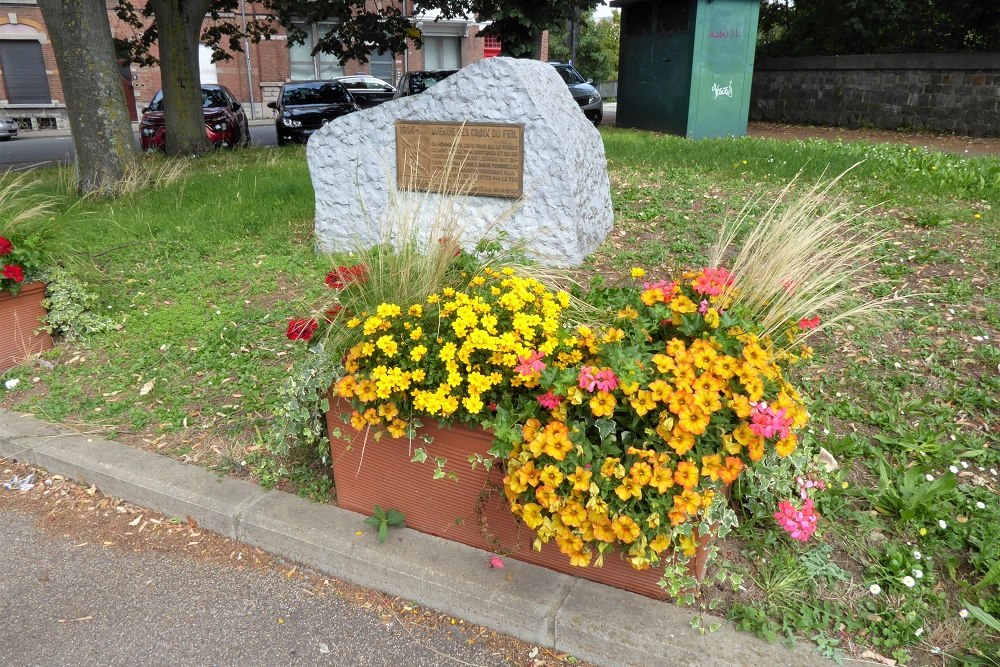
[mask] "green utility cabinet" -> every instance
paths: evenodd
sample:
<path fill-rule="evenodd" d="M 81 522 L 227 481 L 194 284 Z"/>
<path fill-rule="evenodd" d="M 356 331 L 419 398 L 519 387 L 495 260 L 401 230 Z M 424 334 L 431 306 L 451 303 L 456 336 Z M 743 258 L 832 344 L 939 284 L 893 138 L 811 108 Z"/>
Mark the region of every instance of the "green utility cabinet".
<path fill-rule="evenodd" d="M 742 136 L 746 134 L 760 0 L 616 0 L 610 4 L 622 10 L 616 125 L 671 133 L 694 139 L 711 137 Z"/>

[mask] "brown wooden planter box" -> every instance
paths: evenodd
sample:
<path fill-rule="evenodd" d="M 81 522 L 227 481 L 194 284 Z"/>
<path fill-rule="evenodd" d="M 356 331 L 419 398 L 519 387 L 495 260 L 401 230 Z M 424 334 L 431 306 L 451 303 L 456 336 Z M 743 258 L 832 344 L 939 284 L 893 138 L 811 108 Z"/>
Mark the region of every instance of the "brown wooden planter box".
<path fill-rule="evenodd" d="M 342 508 L 371 516 L 374 505 L 401 511 L 409 528 L 557 571 L 659 599 L 668 597 L 658 584 L 662 574 L 662 567 L 637 571 L 617 553 L 606 552 L 603 568 L 570 566 L 569 557 L 561 553 L 553 542 L 546 543 L 540 552 L 532 550 L 534 532 L 519 523 L 511 513 L 502 488 L 503 471 L 496 469 L 487 472 L 481 464 L 474 471 L 469 462 L 470 454 L 486 455 L 493 441 L 488 431 L 457 425 L 444 428 L 427 419 L 420 433 L 434 439 L 429 445 L 421 439 L 391 438 L 386 434 L 378 441 L 358 433 L 344 418 L 352 412 L 349 404 L 331 393 L 330 410 L 325 417 L 329 428 L 337 504 Z M 458 479 L 433 479 L 434 456 L 447 459 L 446 471 L 455 473 Z M 704 575 L 706 555 L 703 547 L 692 561 L 691 572 L 701 579 Z M 411 463 L 412 451 L 421 446 L 430 455 L 424 464 Z"/>
<path fill-rule="evenodd" d="M 0 373 L 12 368 L 29 356 L 52 348 L 52 340 L 48 333 L 35 331 L 44 324 L 42 320 L 46 313 L 42 303 L 45 293 L 45 284 L 41 282 L 33 282 L 23 285 L 18 294 L 13 296 L 6 292 L 0 292 Z"/>

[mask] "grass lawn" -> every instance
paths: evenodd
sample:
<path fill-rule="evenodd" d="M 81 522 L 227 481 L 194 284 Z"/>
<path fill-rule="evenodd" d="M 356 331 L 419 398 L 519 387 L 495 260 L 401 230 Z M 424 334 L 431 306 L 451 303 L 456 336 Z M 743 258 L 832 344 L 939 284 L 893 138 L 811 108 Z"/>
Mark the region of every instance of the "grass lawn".
<path fill-rule="evenodd" d="M 844 180 L 844 195 L 865 218 L 889 234 L 878 253 L 871 296 L 910 294 L 896 312 L 853 325 L 816 341 L 816 359 L 794 378 L 810 402 L 812 444 L 825 447 L 841 464 L 828 491 L 817 498 L 822 536 L 805 545 L 793 544 L 771 519 L 747 519 L 723 553 L 744 580 L 740 591 L 707 590 L 744 629 L 778 641 L 796 635 L 810 638 L 829 656 L 876 654 L 915 664 L 938 664 L 968 656 L 966 664 L 999 665 L 1000 631 L 977 618 L 980 607 L 1000 619 L 1000 439 L 1000 282 L 1000 159 L 968 158 L 885 144 L 747 139 L 695 141 L 624 130 L 604 130 L 616 217 L 615 230 L 577 275 L 613 280 L 638 264 L 650 274 L 702 263 L 720 222 L 739 211 L 753 194 L 774 195 L 799 172 L 802 185 L 860 163 Z M 298 456 L 274 463 L 264 449 L 278 385 L 308 352 L 284 338 L 287 318 L 305 314 L 322 292 L 330 260 L 312 252 L 313 194 L 301 147 L 216 154 L 189 163 L 177 181 L 114 201 L 81 200 L 65 195 L 65 173 L 39 170 L 39 189 L 61 197 L 49 226 L 53 255 L 97 294 L 100 309 L 122 326 L 77 345 L 62 345 L 45 357 L 54 367 L 26 366 L 8 372 L 21 386 L 0 396 L 1 405 L 231 473 L 290 486 L 320 501 L 330 496 L 330 478 Z"/>

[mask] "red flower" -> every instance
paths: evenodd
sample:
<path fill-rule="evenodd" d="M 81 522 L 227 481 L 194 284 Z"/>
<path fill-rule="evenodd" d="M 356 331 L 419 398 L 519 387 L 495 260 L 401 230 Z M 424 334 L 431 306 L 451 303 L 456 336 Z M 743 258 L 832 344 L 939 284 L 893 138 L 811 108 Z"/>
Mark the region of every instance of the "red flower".
<path fill-rule="evenodd" d="M 7 264 L 4 267 L 2 271 L 2 276 L 5 278 L 10 279 L 17 283 L 22 283 L 24 280 L 24 276 L 22 268 L 20 266 Z"/>
<path fill-rule="evenodd" d="M 363 264 L 358 264 L 350 267 L 344 266 L 339 266 L 334 270 L 328 273 L 325 280 L 328 287 L 339 290 L 354 282 L 363 283 L 367 278 L 367 267 Z"/>
<path fill-rule="evenodd" d="M 0 256 L 4 256 L 9 254 L 13 250 L 13 246 L 12 242 L 8 239 L 4 237 L 0 236 Z"/>
<path fill-rule="evenodd" d="M 287 332 L 287 338 L 290 340 L 310 340 L 318 327 L 318 322 L 312 318 L 291 318 L 288 323 Z"/>
<path fill-rule="evenodd" d="M 808 330 L 815 329 L 820 323 L 820 316 L 815 316 L 811 318 L 802 318 L 798 323 L 799 328 L 802 330 Z"/>

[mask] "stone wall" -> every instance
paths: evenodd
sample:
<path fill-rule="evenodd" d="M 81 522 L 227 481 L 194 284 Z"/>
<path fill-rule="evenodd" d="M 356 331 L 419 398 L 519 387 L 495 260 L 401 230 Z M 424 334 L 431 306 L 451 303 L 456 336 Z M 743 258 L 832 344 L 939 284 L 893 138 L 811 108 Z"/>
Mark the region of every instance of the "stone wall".
<path fill-rule="evenodd" d="M 869 126 L 890 129 L 906 128 L 978 136 L 1000 136 L 1000 53 L 858 55 L 766 59 L 756 61 L 750 109 L 750 120 L 852 127 Z"/>

